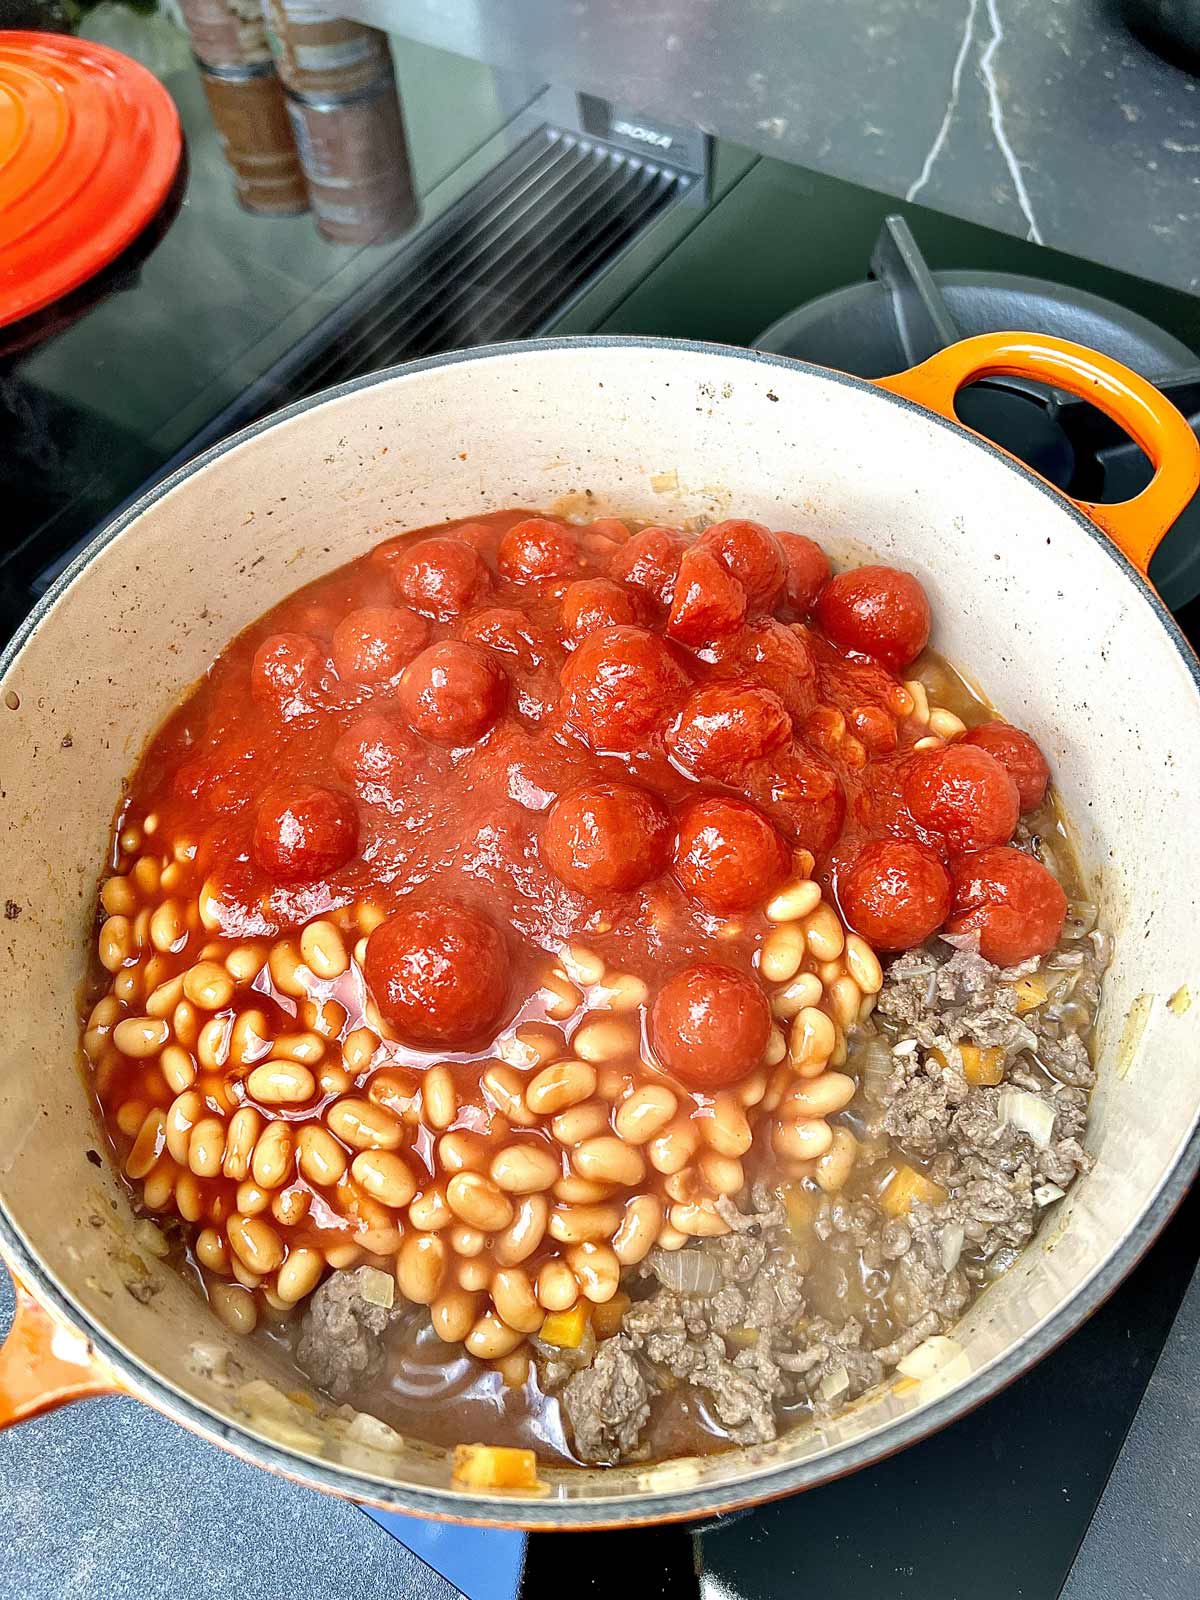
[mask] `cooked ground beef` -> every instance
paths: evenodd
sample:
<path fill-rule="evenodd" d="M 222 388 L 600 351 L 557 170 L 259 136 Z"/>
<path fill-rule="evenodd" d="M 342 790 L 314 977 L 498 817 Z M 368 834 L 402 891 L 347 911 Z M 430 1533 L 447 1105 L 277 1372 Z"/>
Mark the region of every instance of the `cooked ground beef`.
<path fill-rule="evenodd" d="M 917 1161 L 948 1193 L 939 1205 L 915 1204 L 904 1219 L 888 1218 L 875 1202 L 870 1184 L 858 1195 L 820 1198 L 808 1245 L 789 1231 L 779 1194 L 757 1184 L 741 1208 L 722 1202 L 732 1233 L 688 1248 L 703 1260 L 704 1293 L 680 1293 L 681 1258 L 654 1251 L 640 1269 L 644 1293 L 626 1313 L 621 1334 L 585 1353 L 538 1350 L 542 1386 L 559 1392 L 578 1456 L 592 1462 L 639 1459 L 655 1390 L 683 1382 L 704 1393 L 709 1411 L 732 1442 L 748 1444 L 775 1437 L 780 1406 L 806 1405 L 815 1416 L 827 1415 L 870 1388 L 923 1340 L 950 1327 L 985 1282 L 1009 1265 L 1035 1231 L 1040 1213 L 1089 1163 L 1081 1142 L 1094 1072 L 1083 1036 L 1095 1013 L 1105 946 L 1097 939 L 1003 974 L 968 947 L 952 949 L 942 940 L 892 962 L 871 1023 L 854 1043 L 890 1053 L 891 1072 L 868 1082 L 847 1114 L 869 1153 Z M 1003 1116 L 1005 1089 L 1017 1089 L 1052 1108 L 1050 1141 L 1039 1144 Z M 960 1045 L 1002 1050 L 1003 1086 L 971 1086 L 964 1075 Z M 1036 970 L 1051 990 L 1047 1003 L 1019 1016 L 1013 981 Z"/>
<path fill-rule="evenodd" d="M 337 1398 L 344 1397 L 382 1368 L 385 1350 L 382 1334 L 409 1309 L 399 1300 L 390 1309 L 366 1300 L 361 1293 L 363 1275 L 377 1270 L 361 1267 L 354 1272 L 335 1271 L 311 1296 L 302 1324 L 296 1351 L 297 1362 L 318 1385 Z"/>

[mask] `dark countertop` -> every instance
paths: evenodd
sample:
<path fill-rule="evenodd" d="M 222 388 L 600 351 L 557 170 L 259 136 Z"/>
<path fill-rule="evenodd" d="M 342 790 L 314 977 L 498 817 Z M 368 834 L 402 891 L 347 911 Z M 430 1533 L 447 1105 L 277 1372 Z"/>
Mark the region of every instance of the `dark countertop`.
<path fill-rule="evenodd" d="M 696 124 L 760 151 L 1190 291 L 1200 291 L 1200 81 L 1160 59 L 1128 32 L 1112 0 L 662 0 L 649 10 L 617 0 L 487 0 L 322 0 L 329 8 L 494 64 L 514 66 L 665 119 Z"/>

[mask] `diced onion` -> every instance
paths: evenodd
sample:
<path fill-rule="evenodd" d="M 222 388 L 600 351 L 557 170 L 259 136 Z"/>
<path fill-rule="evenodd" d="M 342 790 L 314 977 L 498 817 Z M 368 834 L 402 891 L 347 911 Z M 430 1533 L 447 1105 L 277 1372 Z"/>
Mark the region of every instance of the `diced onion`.
<path fill-rule="evenodd" d="M 395 1281 L 391 1275 L 375 1268 L 361 1268 L 358 1283 L 358 1291 L 361 1298 L 371 1304 L 387 1309 L 393 1306 L 395 1294 Z"/>
<path fill-rule="evenodd" d="M 943 933 L 939 935 L 942 942 L 957 950 L 978 954 L 980 946 L 980 934 L 977 929 L 958 934 L 951 934 Z"/>
<path fill-rule="evenodd" d="M 944 1272 L 949 1273 L 957 1266 L 965 1241 L 965 1227 L 960 1223 L 950 1223 L 942 1231 L 940 1245 L 941 1264 Z"/>
<path fill-rule="evenodd" d="M 828 1373 L 820 1382 L 818 1386 L 818 1393 L 821 1399 L 831 1403 L 836 1401 L 849 1390 L 850 1380 L 847 1368 L 843 1365 Z"/>
<path fill-rule="evenodd" d="M 169 1254 L 169 1245 L 160 1228 L 153 1222 L 148 1219 L 139 1219 L 134 1226 L 132 1236 L 135 1242 L 150 1254 L 161 1260 Z"/>
<path fill-rule="evenodd" d="M 954 1339 L 940 1335 L 932 1335 L 897 1363 L 897 1370 L 907 1377 L 920 1381 L 927 1379 L 962 1353 L 962 1347 Z"/>
<path fill-rule="evenodd" d="M 1045 1148 L 1049 1146 L 1055 1122 L 1055 1110 L 1043 1100 L 1028 1091 L 1014 1088 L 1005 1088 L 998 1098 L 998 1115 L 1001 1122 L 1027 1134 L 1038 1147 Z"/>
<path fill-rule="evenodd" d="M 665 1287 L 681 1294 L 711 1295 L 721 1287 L 721 1274 L 715 1261 L 700 1249 L 682 1249 L 674 1253 L 655 1248 L 649 1259 L 651 1269 Z"/>
<path fill-rule="evenodd" d="M 1066 1191 L 1056 1183 L 1048 1182 L 1041 1185 L 1034 1190 L 1032 1197 L 1034 1202 L 1039 1208 L 1044 1207 L 1064 1197 Z"/>

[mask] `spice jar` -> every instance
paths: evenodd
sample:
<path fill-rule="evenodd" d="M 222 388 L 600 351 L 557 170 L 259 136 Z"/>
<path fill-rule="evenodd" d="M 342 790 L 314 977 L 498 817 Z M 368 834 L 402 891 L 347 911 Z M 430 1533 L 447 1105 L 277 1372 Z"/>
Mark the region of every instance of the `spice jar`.
<path fill-rule="evenodd" d="M 344 95 L 369 88 L 391 64 L 386 34 L 355 22 L 335 17 L 309 0 L 262 0 L 269 40 L 279 75 L 289 91 L 319 99 Z"/>
<path fill-rule="evenodd" d="M 259 66 L 224 70 L 201 68 L 201 80 L 226 161 L 233 171 L 237 198 L 246 210 L 263 214 L 294 214 L 308 210 L 308 195 L 286 109 L 282 88 L 270 62 Z"/>
<path fill-rule="evenodd" d="M 372 88 L 355 96 L 318 100 L 288 93 L 287 106 L 318 229 L 329 239 L 349 243 L 372 243 L 395 237 L 413 224 L 417 215 L 402 113 L 390 70 Z"/>
<path fill-rule="evenodd" d="M 180 9 L 197 59 L 206 67 L 221 69 L 245 67 L 270 62 L 271 54 L 259 0 L 180 0 Z"/>

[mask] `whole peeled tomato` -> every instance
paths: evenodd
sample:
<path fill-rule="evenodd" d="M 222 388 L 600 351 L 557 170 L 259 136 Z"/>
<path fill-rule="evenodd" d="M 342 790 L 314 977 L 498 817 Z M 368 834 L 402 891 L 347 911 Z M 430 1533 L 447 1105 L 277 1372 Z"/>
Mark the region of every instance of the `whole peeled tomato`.
<path fill-rule="evenodd" d="M 263 641 L 255 652 L 250 669 L 251 691 L 256 701 L 272 709 L 286 721 L 316 709 L 325 661 L 324 653 L 312 637 L 304 633 L 286 632 L 272 635 Z"/>
<path fill-rule="evenodd" d="M 560 617 L 563 631 L 573 643 L 579 643 L 590 634 L 607 627 L 631 624 L 636 620 L 628 591 L 612 579 L 596 578 L 578 580 L 570 584 L 563 595 Z"/>
<path fill-rule="evenodd" d="M 981 956 L 999 966 L 1013 966 L 1053 949 L 1061 933 L 1067 910 L 1067 900 L 1061 885 L 1041 863 L 1018 849 L 994 847 L 965 855 L 951 864 L 952 910 L 946 931 L 956 934 L 979 931 Z"/>
<path fill-rule="evenodd" d="M 399 689 L 398 703 L 414 729 L 437 743 L 464 746 L 477 740 L 495 723 L 504 705 L 508 684 L 503 669 L 488 650 L 470 643 L 448 640 L 432 645 L 418 655 L 406 670 Z"/>
<path fill-rule="evenodd" d="M 779 696 L 767 689 L 743 683 L 717 683 L 693 691 L 664 736 L 672 759 L 689 776 L 733 783 L 746 765 L 787 743 L 792 737 L 792 722 Z"/>
<path fill-rule="evenodd" d="M 381 713 L 368 713 L 338 738 L 333 750 L 333 762 L 340 775 L 371 802 L 394 800 L 408 785 L 409 777 L 419 757 L 419 742 L 407 726 L 394 717 Z"/>
<path fill-rule="evenodd" d="M 816 617 L 826 636 L 843 649 L 870 656 L 895 672 L 912 662 L 927 645 L 931 627 L 931 610 L 924 589 L 913 575 L 895 568 L 872 564 L 841 573 L 828 580 L 816 603 Z"/>
<path fill-rule="evenodd" d="M 986 750 L 1010 774 L 1017 786 L 1021 812 L 1026 813 L 1036 809 L 1043 800 L 1050 776 L 1049 767 L 1039 747 L 1030 735 L 1001 721 L 991 721 L 971 729 L 958 743 Z"/>
<path fill-rule="evenodd" d="M 313 784 L 297 784 L 268 791 L 260 802 L 255 818 L 252 846 L 255 861 L 275 883 L 297 883 L 325 877 L 342 867 L 353 856 L 357 841 L 357 816 L 353 802 L 343 793 Z"/>
<path fill-rule="evenodd" d="M 412 609 L 437 621 L 450 621 L 465 611 L 487 586 L 488 573 L 475 549 L 455 538 L 435 536 L 410 545 L 389 563 L 388 570 L 397 598 Z"/>
<path fill-rule="evenodd" d="M 684 553 L 689 548 L 688 541 L 679 530 L 667 527 L 653 526 L 640 531 L 614 552 L 609 568 L 609 577 L 640 590 L 662 605 L 669 606 L 672 600 L 676 576 Z"/>
<path fill-rule="evenodd" d="M 361 608 L 350 613 L 339 623 L 333 635 L 331 651 L 335 667 L 341 679 L 366 683 L 383 682 L 397 676 L 427 642 L 429 633 L 428 622 L 407 608 L 387 606 Z"/>
<path fill-rule="evenodd" d="M 675 874 L 688 896 L 718 916 L 744 911 L 764 902 L 786 877 L 789 855 L 776 830 L 754 807 L 742 800 L 719 795 L 693 801 L 681 810 L 674 862 Z"/>
<path fill-rule="evenodd" d="M 781 530 L 775 536 L 783 552 L 786 566 L 785 588 L 787 603 L 798 615 L 805 616 L 810 613 L 820 592 L 831 576 L 831 567 L 827 556 L 818 543 L 806 535 Z"/>
<path fill-rule="evenodd" d="M 419 1047 L 462 1048 L 487 1040 L 507 1007 L 510 966 L 506 942 L 500 931 L 482 914 L 453 900 L 402 908 L 384 921 L 369 935 L 363 969 L 367 987 L 382 1016 L 403 1042 Z"/>
<path fill-rule="evenodd" d="M 461 638 L 468 643 L 480 646 L 510 660 L 523 672 L 532 672 L 544 664 L 552 648 L 552 642 L 524 611 L 510 607 L 489 607 L 472 612 L 461 624 Z"/>
<path fill-rule="evenodd" d="M 819 858 L 825 856 L 840 836 L 846 813 L 846 794 L 840 779 L 826 759 L 794 742 L 751 764 L 746 773 L 746 791 L 794 845 L 805 847 Z"/>
<path fill-rule="evenodd" d="M 713 1091 L 737 1082 L 760 1064 L 771 1029 L 771 1014 L 764 992 L 752 977 L 720 964 L 701 964 L 677 971 L 663 984 L 652 1005 L 649 1022 L 650 1045 L 658 1062 L 691 1090 Z"/>
<path fill-rule="evenodd" d="M 749 520 L 732 519 L 710 526 L 698 539 L 697 548 L 710 552 L 738 582 L 751 609 L 760 611 L 772 608 L 784 584 L 786 571 L 785 557 L 776 536 L 763 525 Z"/>
<path fill-rule="evenodd" d="M 542 853 L 556 876 L 567 885 L 593 897 L 608 891 L 627 892 L 660 875 L 669 863 L 674 831 L 669 813 L 657 797 L 629 783 L 601 782 L 580 786 L 559 797 L 550 808 L 541 842 Z"/>
<path fill-rule="evenodd" d="M 923 829 L 944 839 L 953 854 L 1004 844 L 1011 838 L 1021 812 L 1016 782 L 995 758 L 984 749 L 958 742 L 944 747 L 915 752 L 906 765 L 902 781 L 903 797 L 915 822 Z"/>
<path fill-rule="evenodd" d="M 688 678 L 661 639 L 646 630 L 630 626 L 605 628 L 582 642 L 562 668 L 566 721 L 594 752 L 624 752 L 640 750 L 671 716 L 689 688 Z"/>
<path fill-rule="evenodd" d="M 747 623 L 729 642 L 729 649 L 718 651 L 715 669 L 718 676 L 745 678 L 771 690 L 778 696 L 792 717 L 801 719 L 816 705 L 817 671 L 812 652 L 801 633 L 773 618 Z"/>
<path fill-rule="evenodd" d="M 848 925 L 878 951 L 904 950 L 921 943 L 945 923 L 951 904 L 951 881 L 942 863 L 930 850 L 909 840 L 887 839 L 866 843 L 838 876 L 837 891 L 842 913 Z"/>
<path fill-rule="evenodd" d="M 740 584 L 711 552 L 696 546 L 685 552 L 677 573 L 666 632 L 683 644 L 698 647 L 737 630 L 745 616 L 747 605 L 746 595 Z"/>
<path fill-rule="evenodd" d="M 564 576 L 575 570 L 578 559 L 578 547 L 576 534 L 565 525 L 546 518 L 534 517 L 515 524 L 502 536 L 497 555 L 497 566 L 502 576 L 516 582 Z"/>

